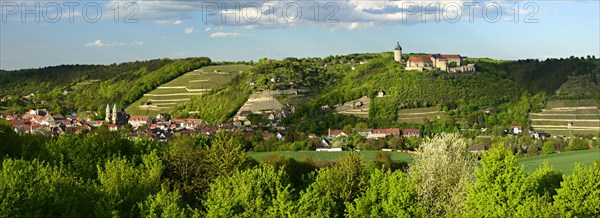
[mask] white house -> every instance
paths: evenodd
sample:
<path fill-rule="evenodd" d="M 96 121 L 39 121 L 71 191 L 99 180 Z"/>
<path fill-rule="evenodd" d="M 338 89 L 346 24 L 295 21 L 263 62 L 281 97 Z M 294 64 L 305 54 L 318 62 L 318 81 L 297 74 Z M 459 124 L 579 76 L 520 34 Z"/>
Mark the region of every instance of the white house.
<path fill-rule="evenodd" d="M 512 126 L 511 129 L 512 133 L 515 134 L 521 134 L 522 132 L 522 127 L 520 126 Z"/>
<path fill-rule="evenodd" d="M 148 116 L 131 116 L 128 121 L 128 123 L 132 125 L 135 129 L 135 127 L 140 127 L 145 125 L 149 125 L 152 123 L 152 119 Z"/>

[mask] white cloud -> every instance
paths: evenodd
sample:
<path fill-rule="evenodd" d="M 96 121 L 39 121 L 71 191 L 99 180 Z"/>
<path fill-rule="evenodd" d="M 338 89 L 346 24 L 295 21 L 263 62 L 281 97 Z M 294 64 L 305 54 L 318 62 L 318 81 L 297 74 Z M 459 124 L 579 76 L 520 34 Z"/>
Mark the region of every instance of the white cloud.
<path fill-rule="evenodd" d="M 232 38 L 239 37 L 243 36 L 243 34 L 236 32 L 214 32 L 210 34 L 209 37 L 214 38 Z"/>
<path fill-rule="evenodd" d="M 212 30 L 210 29 L 212 28 L 208 27 L 206 29 L 205 27 L 205 32 L 208 32 Z"/>
<path fill-rule="evenodd" d="M 189 34 L 193 33 L 195 29 L 193 28 L 186 28 L 184 31 L 185 34 Z"/>
<path fill-rule="evenodd" d="M 130 43 L 118 42 L 111 42 L 109 41 L 105 42 L 99 39 L 85 44 L 83 45 L 86 47 L 106 47 L 125 46 L 135 46 L 142 45 L 143 43 L 143 41 L 134 41 Z"/>
<path fill-rule="evenodd" d="M 85 47 L 105 47 L 104 41 L 103 43 L 102 40 L 96 40 L 93 42 L 87 43 L 86 42 Z"/>
<path fill-rule="evenodd" d="M 183 22 L 183 21 L 179 19 L 175 21 L 174 20 L 173 24 L 176 25 L 182 24 Z"/>
<path fill-rule="evenodd" d="M 510 17 L 512 2 L 505 0 L 401 0 L 379 0 L 375 1 L 363 0 L 329 1 L 322 0 L 306 1 L 290 1 L 270 0 L 238 5 L 234 2 L 222 0 L 217 0 L 210 2 L 203 0 L 198 1 L 180 0 L 141 1 L 137 1 L 139 8 L 139 13 L 135 15 L 141 19 L 153 21 L 159 23 L 167 19 L 172 24 L 174 17 L 178 20 L 173 24 L 181 24 L 186 19 L 199 19 L 212 27 L 242 27 L 247 29 L 268 28 L 287 28 L 299 26 L 316 25 L 332 30 L 346 29 L 351 30 L 366 28 L 375 28 L 387 25 L 419 24 L 425 16 L 427 22 L 437 22 L 433 17 L 436 11 L 439 22 L 457 22 L 452 19 L 460 15 L 459 20 L 470 22 L 470 11 L 474 9 L 473 19 L 483 19 L 487 15 L 482 14 L 482 10 L 486 4 L 500 5 L 505 16 Z M 320 9 L 319 13 L 312 13 L 316 3 Z M 296 8 L 301 9 L 302 13 L 296 13 Z M 209 28 L 204 32 L 211 32 Z M 473 6 L 475 2 L 479 6 Z M 202 16 L 198 17 L 199 12 Z"/>

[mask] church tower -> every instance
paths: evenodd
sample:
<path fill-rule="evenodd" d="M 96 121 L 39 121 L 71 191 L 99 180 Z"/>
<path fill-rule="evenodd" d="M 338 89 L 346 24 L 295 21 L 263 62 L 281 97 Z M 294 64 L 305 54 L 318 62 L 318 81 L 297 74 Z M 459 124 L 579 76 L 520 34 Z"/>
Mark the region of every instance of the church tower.
<path fill-rule="evenodd" d="M 402 62 L 402 49 L 399 43 L 398 41 L 394 51 L 394 60 L 397 62 Z"/>
<path fill-rule="evenodd" d="M 116 104 L 114 104 L 113 109 L 112 118 L 113 124 L 117 124 L 117 109 Z"/>
<path fill-rule="evenodd" d="M 105 114 L 105 120 L 107 123 L 110 122 L 111 118 L 111 116 L 109 104 L 107 104 Z"/>

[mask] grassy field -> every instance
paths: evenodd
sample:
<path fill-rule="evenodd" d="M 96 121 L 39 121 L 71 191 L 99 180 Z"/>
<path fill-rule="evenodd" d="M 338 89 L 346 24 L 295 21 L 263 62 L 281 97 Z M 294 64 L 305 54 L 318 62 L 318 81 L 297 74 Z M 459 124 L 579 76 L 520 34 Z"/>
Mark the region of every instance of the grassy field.
<path fill-rule="evenodd" d="M 428 108 L 422 108 L 404 109 L 398 110 L 398 112 L 397 117 L 399 122 L 414 123 L 422 123 L 425 118 L 431 121 L 432 121 L 445 118 L 445 112 L 441 111 L 440 111 L 435 107 L 430 107 Z"/>
<path fill-rule="evenodd" d="M 581 163 L 587 166 L 591 165 L 595 161 L 600 159 L 600 149 L 595 149 L 591 150 L 587 150 L 566 152 L 523 158 L 519 159 L 519 163 L 524 166 L 526 172 L 530 172 L 536 169 L 546 161 L 556 170 L 562 171 L 563 173 L 568 175 L 571 174 L 574 167 L 576 163 Z"/>
<path fill-rule="evenodd" d="M 162 85 L 146 94 L 135 102 L 126 108 L 127 113 L 134 115 L 148 115 L 153 117 L 160 113 L 169 113 L 180 105 L 188 101 L 191 97 L 204 94 L 211 90 L 227 83 L 241 71 L 249 69 L 249 66 L 243 65 L 224 65 L 222 66 L 207 66 L 187 73 Z M 149 103 L 145 107 L 144 103 Z"/>
<path fill-rule="evenodd" d="M 305 157 L 309 158 L 313 158 L 321 160 L 332 160 L 340 158 L 348 154 L 348 151 L 334 152 L 328 152 L 306 151 L 279 151 L 275 152 L 250 152 L 249 155 L 253 158 L 260 161 L 266 156 L 277 154 L 287 157 L 298 159 Z M 405 153 L 397 152 L 389 152 L 391 156 L 392 160 L 401 160 L 411 163 L 413 160 L 413 155 Z M 378 151 L 360 151 L 359 154 L 367 161 L 373 160 L 373 159 Z"/>
<path fill-rule="evenodd" d="M 581 134 L 594 135 L 600 135 L 600 110 L 598 110 L 598 101 L 594 100 L 558 100 L 554 101 L 550 101 L 546 104 L 546 108 L 540 113 L 530 113 L 529 118 L 532 122 L 532 127 L 536 130 L 544 131 L 548 133 L 568 136 Z M 570 130 L 568 126 L 569 122 L 573 124 Z"/>
<path fill-rule="evenodd" d="M 524 167 L 526 172 L 532 172 L 540 166 L 546 161 L 556 170 L 560 171 L 567 175 L 571 174 L 576 163 L 581 163 L 589 167 L 596 160 L 600 161 L 600 149 L 595 149 L 591 150 L 575 151 L 530 157 L 520 158 L 518 163 Z M 279 151 L 275 152 L 249 152 L 249 155 L 253 158 L 260 161 L 267 156 L 276 154 L 296 159 L 305 158 L 313 158 L 326 161 L 327 160 L 334 160 L 342 157 L 348 154 L 348 151 L 336 152 L 299 151 Z M 389 152 L 393 160 L 401 160 L 410 163 L 414 160 L 414 155 L 400 152 Z M 358 153 L 367 161 L 370 161 L 374 159 L 375 155 L 378 151 L 362 151 Z"/>

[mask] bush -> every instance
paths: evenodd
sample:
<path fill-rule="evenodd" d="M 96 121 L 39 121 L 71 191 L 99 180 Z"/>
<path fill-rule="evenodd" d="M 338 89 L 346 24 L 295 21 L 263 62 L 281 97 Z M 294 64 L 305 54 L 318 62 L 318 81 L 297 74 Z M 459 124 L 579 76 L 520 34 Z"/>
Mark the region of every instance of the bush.
<path fill-rule="evenodd" d="M 556 151 L 556 146 L 554 141 L 547 141 L 543 144 L 542 153 L 543 155 L 555 153 Z"/>
<path fill-rule="evenodd" d="M 584 150 L 588 149 L 589 148 L 587 140 L 578 138 L 575 138 L 572 140 L 571 141 L 566 149 L 567 151 Z"/>
<path fill-rule="evenodd" d="M 554 204 L 561 212 L 563 217 L 598 217 L 600 214 L 600 189 L 598 189 L 598 184 L 600 184 L 600 162 L 596 161 L 592 166 L 587 167 L 580 164 L 576 165 L 574 171 L 570 176 L 564 177 L 564 181 L 561 182 L 561 188 L 557 190 L 557 195 L 554 196 Z"/>

